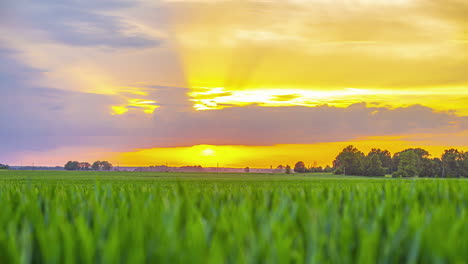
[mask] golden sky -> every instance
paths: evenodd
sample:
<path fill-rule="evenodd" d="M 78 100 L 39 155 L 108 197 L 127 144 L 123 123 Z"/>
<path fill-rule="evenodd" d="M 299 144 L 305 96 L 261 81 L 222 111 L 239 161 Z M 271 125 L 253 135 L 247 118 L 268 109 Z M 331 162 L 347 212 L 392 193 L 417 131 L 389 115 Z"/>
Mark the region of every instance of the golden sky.
<path fill-rule="evenodd" d="M 440 157 L 448 145 L 438 145 L 431 142 L 419 142 L 411 141 L 410 137 L 401 136 L 385 137 L 361 138 L 347 142 L 332 142 L 312 144 L 296 144 L 265 146 L 238 146 L 224 145 L 220 146 L 212 145 L 199 145 L 187 147 L 171 148 L 162 148 L 146 149 L 133 152 L 121 153 L 111 158 L 116 161 L 122 160 L 133 166 L 144 166 L 148 164 L 158 165 L 181 166 L 188 164 L 194 165 L 201 164 L 208 166 L 215 167 L 219 164 L 220 166 L 241 168 L 247 166 L 265 168 L 276 168 L 279 164 L 292 166 L 298 161 L 304 161 L 307 166 L 322 166 L 331 165 L 331 162 L 342 149 L 349 145 L 354 145 L 367 154 L 373 148 L 377 146 L 395 153 L 407 148 L 416 148 L 420 147 L 425 149 L 432 153 L 433 157 Z M 458 137 L 468 137 L 467 132 Z"/>
<path fill-rule="evenodd" d="M 364 101 L 392 107 L 420 104 L 439 110 L 455 110 L 465 115 L 468 96 L 466 76 L 468 41 L 466 11 L 468 6 L 462 1 L 450 1 L 446 2 L 417 0 L 395 1 L 351 1 L 347 0 L 313 1 L 176 1 L 175 32 L 179 52 L 190 87 L 194 90 L 191 95 L 197 109 L 220 109 L 224 105 L 241 106 L 249 104 L 257 104 L 267 106 L 286 106 L 290 105 L 313 106 L 325 104 L 341 107 Z"/>
<path fill-rule="evenodd" d="M 338 151 L 351 143 L 366 150 L 372 147 L 386 148 L 394 152 L 413 146 L 424 146 L 438 156 L 445 147 L 468 148 L 468 2 L 461 0 L 270 0 L 197 0 L 125 1 L 109 0 L 101 2 L 86 0 L 64 4 L 51 0 L 39 3 L 29 0 L 1 2 L 0 14 L 0 92 L 9 98 L 0 107 L 0 121 L 6 125 L 1 134 L 5 149 L 0 158 L 11 163 L 30 163 L 34 160 L 46 164 L 61 164 L 75 156 L 84 159 L 109 159 L 124 165 L 146 165 L 163 164 L 212 166 L 217 162 L 230 166 L 268 167 L 300 160 L 329 164 Z"/>

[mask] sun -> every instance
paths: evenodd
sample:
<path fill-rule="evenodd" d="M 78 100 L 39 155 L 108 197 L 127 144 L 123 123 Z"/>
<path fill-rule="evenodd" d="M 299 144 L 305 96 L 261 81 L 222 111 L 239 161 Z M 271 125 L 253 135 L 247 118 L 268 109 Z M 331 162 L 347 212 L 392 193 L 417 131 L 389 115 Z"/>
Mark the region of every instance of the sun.
<path fill-rule="evenodd" d="M 207 156 L 213 156 L 215 155 L 215 151 L 213 149 L 207 148 L 208 149 L 204 149 L 202 152 L 202 155 Z"/>

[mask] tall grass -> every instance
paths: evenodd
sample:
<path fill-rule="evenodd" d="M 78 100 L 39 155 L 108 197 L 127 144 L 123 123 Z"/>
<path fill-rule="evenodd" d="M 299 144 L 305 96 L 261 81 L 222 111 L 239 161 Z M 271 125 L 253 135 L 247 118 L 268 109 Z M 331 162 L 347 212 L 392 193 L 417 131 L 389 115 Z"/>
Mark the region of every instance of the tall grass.
<path fill-rule="evenodd" d="M 19 174 L 0 181 L 0 263 L 248 263 L 468 263 L 468 219 L 467 215 L 468 195 L 468 182 L 461 180 L 385 180 L 301 179 L 293 180 L 270 179 L 246 180 L 240 176 L 227 179 L 200 178 L 182 179 L 152 178 L 144 181 L 114 180 L 109 173 L 104 180 L 83 180 L 78 177 L 58 181 L 44 177 L 21 178 Z"/>

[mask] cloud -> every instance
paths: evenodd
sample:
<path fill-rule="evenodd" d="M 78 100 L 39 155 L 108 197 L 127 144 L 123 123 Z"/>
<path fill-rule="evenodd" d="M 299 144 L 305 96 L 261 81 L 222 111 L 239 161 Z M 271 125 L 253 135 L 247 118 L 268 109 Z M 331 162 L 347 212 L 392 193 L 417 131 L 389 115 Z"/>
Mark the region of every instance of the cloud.
<path fill-rule="evenodd" d="M 0 87 L 3 102 L 0 106 L 0 118 L 2 125 L 0 140 L 4 155 L 29 150 L 48 150 L 56 148 L 75 146 L 112 149 L 122 151 L 139 148 L 187 146 L 201 144 L 265 145 L 282 144 L 305 144 L 349 140 L 357 137 L 399 134 L 422 133 L 449 133 L 462 131 L 468 129 L 467 117 L 461 117 L 449 112 L 435 112 L 430 108 L 417 105 L 392 109 L 384 107 L 372 107 L 363 103 L 354 104 L 345 108 L 325 106 L 313 107 L 265 107 L 259 106 L 235 107 L 210 111 L 194 111 L 187 99 L 187 88 L 152 85 L 145 86 L 150 96 L 158 99 L 160 106 L 151 116 L 132 111 L 122 116 L 109 116 L 109 106 L 121 104 L 119 96 L 76 92 L 31 85 L 29 79 L 36 75 L 42 75 L 40 70 L 31 68 L 17 60 L 14 53 L 2 52 L 0 58 L 0 65 L 8 64 L 15 70 L 11 73 L 4 70 L 0 73 L 2 80 Z"/>
<path fill-rule="evenodd" d="M 40 77 L 45 72 L 23 64 L 14 51 L 2 48 L 0 54 L 0 65 L 6 65 L 10 67 L 0 67 L 0 92 L 2 96 L 0 107 L 0 119 L 2 123 L 0 134 L 0 145 L 5 153 L 26 150 L 44 150 L 67 146 L 86 146 L 102 148 L 110 148 L 121 151 L 136 148 L 167 147 L 207 144 L 262 145 L 285 144 L 305 144 L 349 140 L 357 137 L 422 133 L 453 133 L 468 130 L 468 117 L 460 117 L 451 112 L 436 112 L 431 108 L 418 105 L 397 108 L 377 107 L 362 103 L 358 103 L 342 108 L 328 106 L 308 107 L 295 106 L 285 107 L 268 107 L 253 105 L 242 107 L 235 107 L 209 111 L 194 111 L 188 99 L 186 88 L 155 85 L 144 85 L 147 98 L 155 98 L 159 106 L 153 114 L 143 114 L 139 108 L 130 107 L 127 114 L 116 116 L 110 116 L 110 106 L 123 104 L 120 96 L 77 92 L 34 85 L 34 79 Z"/>
<path fill-rule="evenodd" d="M 349 140 L 357 137 L 379 135 L 392 135 L 414 133 L 435 133 L 460 131 L 467 128 L 468 121 L 467 117 L 459 117 L 447 112 L 435 112 L 430 108 L 417 105 L 392 109 L 381 107 L 371 107 L 362 102 L 345 108 L 340 108 L 324 106 L 316 107 L 262 107 L 258 106 L 236 107 L 219 110 L 173 114 L 170 120 L 161 121 L 155 114 L 155 122 L 159 124 L 158 137 L 173 139 L 165 142 L 164 146 L 184 145 L 211 144 L 226 144 L 261 145 L 284 144 L 305 144 Z"/>
<path fill-rule="evenodd" d="M 272 100 L 277 101 L 288 101 L 299 98 L 300 96 L 301 98 L 301 95 L 295 94 L 288 94 L 286 95 L 278 95 L 273 97 Z"/>
<path fill-rule="evenodd" d="M 130 119 L 134 116 L 129 115 L 130 120 L 123 119 L 117 120 L 109 115 L 110 105 L 121 103 L 119 96 L 77 92 L 47 87 L 42 87 L 35 84 L 35 80 L 45 73 L 41 70 L 33 68 L 20 62 L 16 51 L 9 49 L 2 48 L 0 52 L 0 94 L 1 98 L 0 111 L 1 128 L 0 133 L 0 144 L 2 151 L 1 155 L 7 156 L 15 152 L 20 152 L 24 150 L 45 150 L 70 145 L 105 145 L 111 141 L 117 148 L 128 143 L 122 136 L 127 136 L 127 140 L 131 140 L 127 125 L 138 127 L 137 123 L 145 124 L 137 118 Z"/>
<path fill-rule="evenodd" d="M 108 1 L 27 1 L 0 2 L 0 33 L 5 33 L 10 47 L 0 47 L 0 123 L 0 159 L 30 151 L 46 151 L 78 147 L 82 149 L 123 152 L 138 148 L 171 147 L 205 144 L 252 145 L 301 144 L 346 141 L 362 137 L 414 134 L 451 135 L 458 132 L 457 141 L 464 145 L 463 136 L 468 129 L 467 118 L 443 109 L 466 109 L 466 93 L 459 93 L 468 82 L 466 70 L 468 64 L 467 45 L 457 41 L 467 39 L 466 2 L 453 0 L 448 2 L 428 1 L 371 1 L 333 1 L 174 1 L 155 4 L 159 9 L 146 2 Z M 221 110 L 195 111 L 191 99 L 215 101 Z M 350 87 L 362 90 L 385 91 L 380 101 L 373 94 L 344 96 L 342 91 Z M 338 107 L 324 105 L 324 98 L 313 93 L 334 92 L 343 97 L 331 97 Z M 169 43 L 163 34 L 155 33 L 161 24 L 169 27 L 177 43 Z M 267 93 L 269 100 L 280 106 L 292 101 L 288 106 L 272 107 L 263 96 L 268 89 L 282 89 L 281 93 Z M 225 98 L 247 97 L 247 107 Z M 10 48 L 17 43 L 28 55 L 23 56 Z M 437 136 L 437 142 L 454 144 L 454 139 Z M 161 23 L 161 16 L 171 16 L 171 26 Z M 120 107 L 121 115 L 111 115 L 111 106 Z M 125 49 L 114 53 L 102 52 L 102 48 Z M 385 105 L 389 101 L 402 102 L 398 107 Z M 416 96 L 427 106 L 414 105 Z M 143 49 L 163 45 L 164 49 Z M 217 92 L 209 87 L 222 87 Z"/>
<path fill-rule="evenodd" d="M 77 0 L 64 2 L 56 0 L 36 1 L 28 0 L 26 1 L 18 1 L 4 4 L 1 21 L 4 30 L 21 28 L 21 30 L 28 32 L 28 35 L 34 35 L 38 32 L 57 42 L 74 46 L 100 46 L 114 48 L 142 48 L 158 46 L 162 43 L 163 39 L 159 37 L 151 36 L 147 34 L 137 27 L 129 23 L 119 16 L 110 14 L 114 10 L 131 7 L 135 5 L 128 1 L 121 1 L 111 0 L 101 1 Z"/>
<path fill-rule="evenodd" d="M 467 40 L 468 25 L 466 17 L 467 2 L 458 0 L 449 1 L 415 0 L 411 1 L 184 1 L 172 3 L 175 15 L 174 24 L 180 43 L 182 58 L 187 66 L 190 84 L 202 87 L 223 87 L 227 89 L 246 90 L 257 88 L 289 88 L 334 89 L 346 87 L 378 89 L 405 89 L 409 87 L 447 87 L 468 85 L 468 80 L 464 70 L 468 67 L 467 46 L 462 40 Z"/>

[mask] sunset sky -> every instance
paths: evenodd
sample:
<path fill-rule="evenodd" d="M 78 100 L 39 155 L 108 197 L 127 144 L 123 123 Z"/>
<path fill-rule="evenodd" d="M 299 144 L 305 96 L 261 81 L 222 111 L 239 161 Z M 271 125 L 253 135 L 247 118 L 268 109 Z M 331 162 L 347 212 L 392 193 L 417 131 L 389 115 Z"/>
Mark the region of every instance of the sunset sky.
<path fill-rule="evenodd" d="M 302 159 L 307 165 L 328 165 L 342 148 L 352 144 L 366 152 L 375 146 L 395 152 L 410 147 L 423 147 L 437 157 L 450 146 L 468 151 L 468 0 L 149 0 L 42 0 L 1 0 L 0 5 L 0 162 L 12 165 L 62 165 L 69 160 L 89 161 L 108 160 L 121 166 L 141 166 L 167 164 L 174 166 L 190 165 L 244 167 L 266 167 L 290 164 Z"/>

